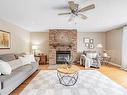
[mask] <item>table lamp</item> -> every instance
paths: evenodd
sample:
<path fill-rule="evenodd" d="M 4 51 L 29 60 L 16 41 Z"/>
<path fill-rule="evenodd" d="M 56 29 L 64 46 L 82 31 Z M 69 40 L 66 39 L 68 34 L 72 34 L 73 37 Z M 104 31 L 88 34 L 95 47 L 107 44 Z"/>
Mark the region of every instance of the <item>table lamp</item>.
<path fill-rule="evenodd" d="M 35 55 L 36 54 L 36 50 L 38 50 L 38 46 L 37 45 L 33 45 L 32 48 L 33 54 Z"/>
<path fill-rule="evenodd" d="M 102 44 L 97 44 L 96 49 L 97 47 L 99 56 L 101 55 L 101 51 L 103 47 Z"/>

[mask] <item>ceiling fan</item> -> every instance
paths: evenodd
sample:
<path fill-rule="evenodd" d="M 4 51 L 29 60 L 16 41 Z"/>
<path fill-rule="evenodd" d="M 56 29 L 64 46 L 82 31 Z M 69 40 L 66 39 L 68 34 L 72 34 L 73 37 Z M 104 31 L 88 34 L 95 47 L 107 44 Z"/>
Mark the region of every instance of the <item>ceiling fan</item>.
<path fill-rule="evenodd" d="M 73 1 L 68 1 L 68 5 L 69 5 L 70 12 L 62 13 L 57 14 L 60 15 L 71 15 L 71 16 L 68 21 L 72 21 L 76 16 L 81 18 L 85 20 L 86 18 L 87 20 L 87 15 L 86 17 L 83 13 L 82 15 L 82 12 L 90 10 L 95 8 L 95 5 L 93 4 L 87 6 L 80 9 L 79 8 L 79 4 L 78 4 Z"/>

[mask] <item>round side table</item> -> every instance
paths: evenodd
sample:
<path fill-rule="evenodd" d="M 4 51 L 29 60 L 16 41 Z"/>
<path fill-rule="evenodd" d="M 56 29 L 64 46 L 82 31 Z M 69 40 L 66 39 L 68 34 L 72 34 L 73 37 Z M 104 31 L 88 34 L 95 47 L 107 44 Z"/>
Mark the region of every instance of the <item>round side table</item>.
<path fill-rule="evenodd" d="M 61 66 L 57 68 L 57 75 L 59 79 L 60 84 L 64 85 L 65 86 L 72 86 L 77 82 L 78 78 L 78 74 L 79 68 L 77 66 L 73 65 L 69 68 L 65 65 L 61 65 Z"/>

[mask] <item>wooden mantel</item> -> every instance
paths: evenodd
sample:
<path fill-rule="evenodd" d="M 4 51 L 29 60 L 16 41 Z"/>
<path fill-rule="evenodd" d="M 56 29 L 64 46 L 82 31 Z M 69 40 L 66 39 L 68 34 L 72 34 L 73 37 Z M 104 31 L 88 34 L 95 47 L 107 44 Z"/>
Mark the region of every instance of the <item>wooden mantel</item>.
<path fill-rule="evenodd" d="M 73 43 L 50 43 L 50 46 L 53 46 L 54 48 L 59 47 L 63 47 L 61 46 L 66 47 L 70 47 L 70 49 L 73 45 Z"/>

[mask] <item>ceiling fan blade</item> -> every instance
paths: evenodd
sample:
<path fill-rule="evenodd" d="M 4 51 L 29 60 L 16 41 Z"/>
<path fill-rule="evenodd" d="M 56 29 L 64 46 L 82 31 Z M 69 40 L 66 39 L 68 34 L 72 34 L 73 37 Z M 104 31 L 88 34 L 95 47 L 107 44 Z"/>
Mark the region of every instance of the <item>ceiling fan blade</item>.
<path fill-rule="evenodd" d="M 75 5 L 74 1 L 68 1 L 69 7 L 72 11 L 73 10 L 75 9 Z"/>
<path fill-rule="evenodd" d="M 60 13 L 57 15 L 68 15 L 72 13 L 70 12 L 66 13 Z"/>
<path fill-rule="evenodd" d="M 69 10 L 69 6 L 65 5 L 61 6 L 53 7 L 53 9 L 60 10 Z"/>
<path fill-rule="evenodd" d="M 95 6 L 96 5 L 92 4 L 90 5 L 89 5 L 79 10 L 78 12 L 82 12 L 90 10 L 95 8 Z"/>
<path fill-rule="evenodd" d="M 85 19 L 89 18 L 88 17 L 82 14 L 78 14 L 79 17 L 85 20 Z"/>
<path fill-rule="evenodd" d="M 74 10 L 77 11 L 78 11 L 79 4 L 75 4 L 75 6 Z"/>

